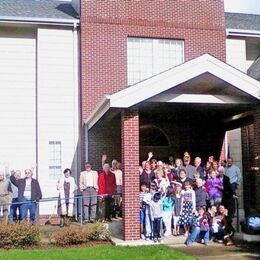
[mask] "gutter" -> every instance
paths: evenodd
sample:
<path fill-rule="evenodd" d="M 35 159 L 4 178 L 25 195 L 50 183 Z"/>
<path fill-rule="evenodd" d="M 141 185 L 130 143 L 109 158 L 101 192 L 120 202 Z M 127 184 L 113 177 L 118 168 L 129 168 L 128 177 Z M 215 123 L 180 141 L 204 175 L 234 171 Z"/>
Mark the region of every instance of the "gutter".
<path fill-rule="evenodd" d="M 56 25 L 71 26 L 75 27 L 75 23 L 77 27 L 78 26 L 79 26 L 80 19 L 68 19 L 56 18 L 52 18 L 32 17 L 22 17 L 4 16 L 0 16 L 0 23 L 11 23 L 18 24 L 16 23 L 23 24 L 30 24 L 41 25 L 39 24 L 48 25 Z"/>
<path fill-rule="evenodd" d="M 252 30 L 236 29 L 228 29 L 230 28 L 226 29 L 226 35 L 229 36 L 233 36 L 250 37 L 254 37 L 259 38 L 260 36 L 260 31 L 258 30 Z"/>

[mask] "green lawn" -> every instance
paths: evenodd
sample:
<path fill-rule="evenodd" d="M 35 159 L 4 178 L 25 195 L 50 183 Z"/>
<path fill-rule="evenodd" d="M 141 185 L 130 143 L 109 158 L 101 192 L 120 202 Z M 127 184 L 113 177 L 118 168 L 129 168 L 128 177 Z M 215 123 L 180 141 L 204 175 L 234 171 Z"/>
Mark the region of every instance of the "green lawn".
<path fill-rule="evenodd" d="M 8 259 L 12 260 L 19 259 L 24 259 L 28 260 L 32 259 L 36 259 L 40 260 L 47 259 L 55 260 L 60 259 L 64 260 L 68 259 L 72 260 L 73 259 L 85 259 L 83 260 L 94 259 L 96 260 L 101 259 L 112 259 L 110 260 L 119 259 L 195 259 L 194 257 L 188 256 L 179 251 L 175 249 L 170 248 L 163 245 L 153 246 L 129 247 L 118 247 L 107 245 L 109 246 L 99 246 L 76 248 L 56 249 L 34 250 L 18 250 L 14 249 L 10 250 L 0 250 L 0 260 Z"/>

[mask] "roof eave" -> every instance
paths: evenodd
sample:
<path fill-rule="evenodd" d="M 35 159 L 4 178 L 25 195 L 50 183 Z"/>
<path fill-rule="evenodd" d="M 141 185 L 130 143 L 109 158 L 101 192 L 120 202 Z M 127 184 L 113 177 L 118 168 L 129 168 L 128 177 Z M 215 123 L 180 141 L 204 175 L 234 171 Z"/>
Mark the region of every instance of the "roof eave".
<path fill-rule="evenodd" d="M 226 31 L 226 35 L 229 36 L 246 37 L 258 37 L 256 38 L 260 37 L 260 31 L 258 30 L 253 30 L 237 29 L 227 28 Z"/>
<path fill-rule="evenodd" d="M 27 24 L 42 24 L 55 25 L 74 26 L 78 26 L 80 21 L 79 19 L 58 18 L 52 18 L 34 17 L 22 17 L 4 16 L 0 16 L 0 22 L 3 23 L 17 23 L 22 24 L 20 23 Z"/>
<path fill-rule="evenodd" d="M 110 101 L 110 96 L 108 95 L 109 96 L 105 96 L 102 101 L 98 104 L 94 110 L 84 122 L 87 127 L 88 130 L 92 128 L 101 117 L 108 111 L 111 106 Z"/>

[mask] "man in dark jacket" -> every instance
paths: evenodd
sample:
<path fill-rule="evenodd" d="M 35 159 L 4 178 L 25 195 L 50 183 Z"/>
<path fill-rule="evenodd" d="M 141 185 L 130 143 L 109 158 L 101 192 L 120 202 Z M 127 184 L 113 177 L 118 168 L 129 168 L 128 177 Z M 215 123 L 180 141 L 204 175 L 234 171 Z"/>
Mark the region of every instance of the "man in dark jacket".
<path fill-rule="evenodd" d="M 18 201 L 22 203 L 20 207 L 21 215 L 21 220 L 23 220 L 27 219 L 28 213 L 28 209 L 30 213 L 30 220 L 32 224 L 35 224 L 36 220 L 37 203 L 36 202 L 40 200 L 42 198 L 42 194 L 41 189 L 39 183 L 36 179 L 32 178 L 33 173 L 31 169 L 26 169 L 25 172 L 25 178 L 17 180 L 16 185 L 17 183 L 18 191 Z"/>
<path fill-rule="evenodd" d="M 203 180 L 201 178 L 197 178 L 196 181 L 195 196 L 196 194 L 196 208 L 201 207 L 205 207 L 206 209 L 207 201 L 209 197 L 206 190 L 203 186 Z"/>
<path fill-rule="evenodd" d="M 227 209 L 228 209 L 229 216 L 233 218 L 235 214 L 235 194 L 230 183 L 230 181 L 229 177 L 224 174 L 224 169 L 223 167 L 219 167 L 218 172 L 219 170 L 219 178 L 222 178 L 223 184 L 223 188 L 222 205 Z"/>

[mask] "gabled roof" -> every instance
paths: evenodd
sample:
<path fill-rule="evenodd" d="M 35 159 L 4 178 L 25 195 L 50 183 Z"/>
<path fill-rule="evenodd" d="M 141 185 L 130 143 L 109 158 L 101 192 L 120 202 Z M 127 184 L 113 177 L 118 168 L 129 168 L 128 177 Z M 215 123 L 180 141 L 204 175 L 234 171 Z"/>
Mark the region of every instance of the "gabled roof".
<path fill-rule="evenodd" d="M 54 0 L 53 1 L 47 0 L 0 0 L 0 20 L 9 20 L 13 21 L 18 20 L 35 20 L 39 19 L 54 20 L 74 20 L 79 18 L 77 13 L 72 6 L 71 2 L 60 1 Z"/>
<path fill-rule="evenodd" d="M 259 31 L 260 31 L 260 15 L 250 14 L 236 13 L 232 13 L 226 12 L 225 15 L 225 20 L 226 28 L 229 29 L 252 30 Z"/>
<path fill-rule="evenodd" d="M 250 67 L 247 71 L 247 74 L 253 78 L 260 81 L 260 56 L 259 56 Z"/>
<path fill-rule="evenodd" d="M 213 76 L 215 81 L 213 84 L 215 89 L 219 85 L 218 81 L 225 82 L 224 91 L 224 99 L 222 95 L 215 96 L 207 97 L 208 91 L 202 86 L 200 92 L 196 92 L 196 86 L 201 86 L 198 84 L 192 87 L 188 86 L 190 91 L 182 93 L 181 86 L 178 90 L 177 95 L 173 96 L 165 102 L 180 102 L 178 96 L 181 96 L 181 102 L 184 102 L 191 98 L 194 100 L 193 91 L 202 95 L 196 97 L 203 98 L 198 102 L 205 103 L 223 103 L 221 104 L 233 103 L 240 104 L 239 101 L 243 102 L 243 97 L 253 99 L 258 103 L 260 99 L 260 83 L 244 73 L 225 63 L 208 54 L 204 54 L 204 55 L 172 68 L 120 91 L 114 94 L 106 96 L 85 122 L 90 129 L 110 108 L 130 108 L 142 102 L 158 100 L 158 95 L 167 93 L 167 91 L 177 89 L 179 85 L 184 85 L 186 89 L 187 82 L 191 80 L 196 82 L 197 79 L 205 77 L 211 79 Z M 237 97 L 233 97 L 232 93 L 227 92 L 228 86 L 230 86 L 235 89 L 240 93 Z M 195 99 L 194 103 L 198 103 Z M 205 86 L 207 86 L 207 81 Z"/>

